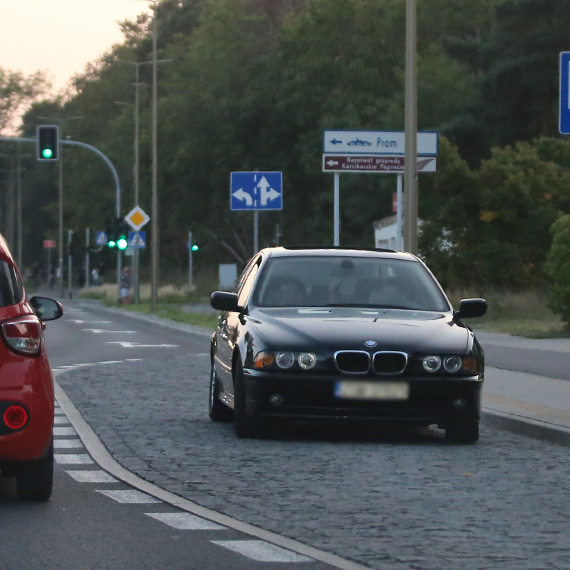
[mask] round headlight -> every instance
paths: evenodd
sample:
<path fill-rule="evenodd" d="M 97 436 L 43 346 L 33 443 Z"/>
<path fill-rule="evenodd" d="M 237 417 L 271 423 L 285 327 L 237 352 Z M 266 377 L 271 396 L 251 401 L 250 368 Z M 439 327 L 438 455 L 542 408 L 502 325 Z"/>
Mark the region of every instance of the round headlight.
<path fill-rule="evenodd" d="M 443 366 L 445 370 L 450 373 L 456 373 L 461 369 L 462 365 L 462 359 L 458 356 L 448 356 L 444 358 Z"/>
<path fill-rule="evenodd" d="M 424 369 L 428 372 L 431 373 L 437 372 L 440 368 L 442 363 L 440 357 L 436 355 L 431 355 L 423 358 L 422 364 Z"/>
<path fill-rule="evenodd" d="M 294 365 L 295 358 L 292 352 L 279 352 L 276 356 L 276 362 L 279 367 L 283 369 L 287 369 Z"/>
<path fill-rule="evenodd" d="M 317 359 L 316 355 L 313 353 L 302 353 L 298 356 L 298 360 L 299 366 L 303 369 L 308 370 L 312 368 L 316 365 Z"/>

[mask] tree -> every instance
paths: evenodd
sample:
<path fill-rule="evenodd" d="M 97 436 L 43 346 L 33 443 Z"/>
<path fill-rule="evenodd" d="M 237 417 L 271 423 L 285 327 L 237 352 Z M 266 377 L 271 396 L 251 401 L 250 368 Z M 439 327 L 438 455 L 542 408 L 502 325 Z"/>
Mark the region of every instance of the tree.
<path fill-rule="evenodd" d="M 11 71 L 0 67 L 0 134 L 5 134 L 6 131 L 15 127 L 15 121 L 17 117 L 17 113 L 40 96 L 46 93 L 51 86 L 47 80 L 44 73 L 39 71 L 27 77 L 20 72 L 16 71 Z"/>

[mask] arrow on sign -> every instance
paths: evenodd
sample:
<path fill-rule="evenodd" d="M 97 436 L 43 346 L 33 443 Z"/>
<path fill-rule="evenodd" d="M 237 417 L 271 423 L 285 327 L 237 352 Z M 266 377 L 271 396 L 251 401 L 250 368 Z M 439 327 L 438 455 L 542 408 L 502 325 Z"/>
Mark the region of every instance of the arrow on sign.
<path fill-rule="evenodd" d="M 234 197 L 239 200 L 245 202 L 247 206 L 252 206 L 253 204 L 253 199 L 251 195 L 243 190 L 243 188 L 241 188 L 236 191 L 233 194 Z"/>
<path fill-rule="evenodd" d="M 261 196 L 261 205 L 266 206 L 269 200 L 275 199 L 280 197 L 280 193 L 274 189 L 270 187 L 270 184 L 264 175 L 257 185 L 260 190 Z"/>
<path fill-rule="evenodd" d="M 327 161 L 326 165 L 333 167 L 331 166 L 336 166 L 340 164 L 338 161 L 335 161 L 331 159 L 332 160 Z"/>
<path fill-rule="evenodd" d="M 343 141 L 339 140 L 335 138 L 336 139 L 331 140 L 330 142 L 335 145 L 338 144 L 342 144 Z"/>

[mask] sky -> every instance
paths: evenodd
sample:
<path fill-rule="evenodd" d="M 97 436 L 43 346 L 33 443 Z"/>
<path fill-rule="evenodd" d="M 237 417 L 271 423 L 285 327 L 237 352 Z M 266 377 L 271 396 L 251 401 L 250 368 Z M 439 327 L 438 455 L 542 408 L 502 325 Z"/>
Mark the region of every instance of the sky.
<path fill-rule="evenodd" d="M 56 93 L 63 89 L 74 75 L 83 72 L 87 63 L 95 61 L 116 43 L 122 42 L 123 37 L 117 22 L 126 19 L 135 19 L 138 14 L 149 11 L 149 2 L 142 0 L 3 0 L 0 16 L 0 67 L 12 71 L 20 71 L 27 76 L 37 71 L 45 71 L 53 86 L 52 92 Z"/>

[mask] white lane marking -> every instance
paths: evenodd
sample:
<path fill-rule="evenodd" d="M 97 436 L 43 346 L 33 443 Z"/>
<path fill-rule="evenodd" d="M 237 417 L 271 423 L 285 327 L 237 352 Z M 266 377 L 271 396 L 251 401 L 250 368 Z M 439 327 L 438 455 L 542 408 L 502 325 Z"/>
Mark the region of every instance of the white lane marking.
<path fill-rule="evenodd" d="M 72 322 L 78 324 L 108 324 L 112 323 L 112 321 L 106 320 L 89 320 L 91 321 L 76 319 L 69 319 L 69 322 Z"/>
<path fill-rule="evenodd" d="M 73 427 L 54 427 L 53 430 L 53 435 L 56 436 L 77 436 L 77 433 Z"/>
<path fill-rule="evenodd" d="M 68 449 L 83 448 L 82 442 L 78 439 L 54 439 L 54 449 Z"/>
<path fill-rule="evenodd" d="M 78 482 L 83 483 L 116 483 L 119 481 L 109 474 L 102 470 L 67 470 L 66 472 L 74 479 Z"/>
<path fill-rule="evenodd" d="M 222 541 L 211 541 L 211 542 L 256 561 L 263 562 L 285 562 L 289 563 L 296 562 L 310 562 L 314 561 L 313 559 L 293 552 L 261 540 L 224 540 Z"/>
<path fill-rule="evenodd" d="M 137 331 L 129 330 L 111 330 L 101 329 L 89 328 L 85 328 L 80 330 L 97 334 L 110 333 L 123 334 L 133 334 L 137 333 Z"/>
<path fill-rule="evenodd" d="M 88 454 L 54 454 L 54 457 L 58 464 L 65 465 L 84 465 L 93 464 L 94 462 Z"/>
<path fill-rule="evenodd" d="M 54 425 L 70 425 L 68 418 L 64 415 L 55 415 L 54 418 Z"/>
<path fill-rule="evenodd" d="M 127 504 L 142 504 L 161 503 L 161 501 L 145 493 L 135 490 L 98 490 L 96 491 L 120 503 Z"/>
<path fill-rule="evenodd" d="M 222 530 L 227 528 L 197 516 L 189 513 L 181 512 L 179 513 L 144 513 L 148 516 L 179 530 Z"/>
<path fill-rule="evenodd" d="M 157 345 L 149 344 L 141 344 L 136 342 L 122 341 L 108 341 L 107 344 L 119 344 L 125 348 L 151 348 L 149 347 L 170 348 L 177 347 L 180 345 L 168 344 L 155 344 Z"/>
<path fill-rule="evenodd" d="M 70 365 L 63 365 L 56 367 L 52 368 L 53 371 L 61 371 L 79 368 L 84 367 L 95 366 L 103 364 L 111 364 L 127 362 L 135 362 L 142 361 L 142 358 L 126 358 L 128 359 L 120 360 L 107 361 L 88 363 L 81 363 Z M 56 406 L 56 411 L 58 408 Z"/>

